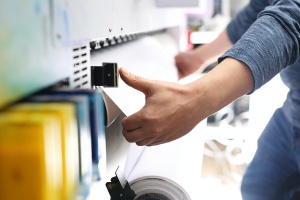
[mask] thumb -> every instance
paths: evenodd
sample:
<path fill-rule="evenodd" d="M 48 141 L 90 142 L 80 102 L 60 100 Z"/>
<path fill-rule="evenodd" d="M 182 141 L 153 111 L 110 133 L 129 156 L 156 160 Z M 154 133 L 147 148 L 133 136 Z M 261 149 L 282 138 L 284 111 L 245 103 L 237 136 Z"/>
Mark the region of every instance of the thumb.
<path fill-rule="evenodd" d="M 119 72 L 121 78 L 125 83 L 133 88 L 138 90 L 142 92 L 146 95 L 149 89 L 150 89 L 151 81 L 147 79 L 133 74 L 129 72 L 123 68 L 121 68 L 120 67 Z"/>

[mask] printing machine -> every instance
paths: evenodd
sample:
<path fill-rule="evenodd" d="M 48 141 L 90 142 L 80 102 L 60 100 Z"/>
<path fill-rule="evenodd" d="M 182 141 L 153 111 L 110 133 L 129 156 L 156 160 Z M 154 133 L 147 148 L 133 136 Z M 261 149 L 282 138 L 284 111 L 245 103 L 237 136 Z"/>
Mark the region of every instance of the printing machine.
<path fill-rule="evenodd" d="M 152 148 L 138 147 L 125 141 L 122 135 L 121 121 L 123 117 L 132 114 L 143 106 L 143 95 L 126 87 L 117 74 L 116 64 L 125 68 L 131 72 L 150 79 L 171 81 L 176 82 L 177 74 L 173 61 L 173 57 L 178 51 L 182 50 L 185 42 L 185 18 L 187 9 L 205 17 L 210 17 L 212 13 L 212 0 L 178 0 L 174 1 L 152 0 L 113 0 L 109 1 L 99 0 L 22 0 L 0 1 L 1 24 L 0 37 L 0 61 L 1 65 L 0 82 L 0 107 L 5 108 L 43 89 L 54 86 L 58 83 L 70 88 L 95 89 L 103 91 L 103 96 L 106 107 L 107 124 L 106 128 L 107 166 L 106 176 L 99 182 L 95 182 L 91 187 L 91 191 L 87 199 L 109 199 L 109 193 L 112 199 L 194 199 L 197 195 L 197 181 L 200 177 L 202 158 L 201 154 L 203 141 L 199 135 L 202 125 L 197 126 L 189 135 L 176 142 Z M 113 89 L 97 83 L 99 73 L 108 73 L 103 71 L 104 67 L 116 73 L 112 81 Z M 126 183 L 136 196 L 131 197 L 124 195 Z M 116 182 L 120 191 L 113 189 Z M 116 63 L 110 66 L 106 63 Z M 115 197 L 116 192 L 120 197 Z"/>

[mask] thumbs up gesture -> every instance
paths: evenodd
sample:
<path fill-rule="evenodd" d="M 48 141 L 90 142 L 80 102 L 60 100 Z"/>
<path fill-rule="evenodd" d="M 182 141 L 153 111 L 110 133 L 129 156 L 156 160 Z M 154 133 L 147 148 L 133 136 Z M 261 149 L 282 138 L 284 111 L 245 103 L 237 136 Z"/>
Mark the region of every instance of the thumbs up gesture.
<path fill-rule="evenodd" d="M 138 145 L 144 145 L 151 146 L 169 142 L 179 138 L 191 131 L 198 123 L 208 116 L 222 108 L 239 97 L 252 91 L 254 87 L 254 79 L 252 73 L 245 63 L 231 58 L 226 58 L 224 61 L 211 71 L 197 80 L 188 84 L 184 85 L 169 82 L 149 80 L 132 74 L 121 68 L 120 73 L 121 77 L 126 84 L 144 93 L 146 101 L 144 107 L 139 111 L 130 116 L 124 118 L 122 122 L 123 128 L 123 133 L 128 142 L 134 142 Z"/>
<path fill-rule="evenodd" d="M 199 122 L 199 117 L 195 117 L 197 114 L 197 109 L 194 108 L 197 103 L 197 94 L 198 92 L 188 85 L 184 85 L 168 82 L 150 80 L 137 76 L 126 71 L 125 69 L 121 68 L 120 71 L 120 76 L 125 83 L 133 88 L 145 94 L 145 106 L 139 111 L 130 116 L 126 117 L 122 120 L 123 132 L 124 137 L 126 138 L 128 142 L 133 142 L 140 146 L 151 146 L 166 143 L 177 139 L 186 134 Z"/>

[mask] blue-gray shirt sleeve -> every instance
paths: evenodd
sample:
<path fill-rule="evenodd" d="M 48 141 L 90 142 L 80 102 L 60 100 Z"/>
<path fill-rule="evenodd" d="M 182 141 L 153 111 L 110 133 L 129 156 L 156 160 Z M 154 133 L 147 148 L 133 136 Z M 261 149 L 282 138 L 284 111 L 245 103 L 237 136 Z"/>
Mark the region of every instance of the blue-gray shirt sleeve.
<path fill-rule="evenodd" d="M 269 5 L 271 5 L 271 4 L 270 0 L 251 0 L 247 6 L 239 12 L 235 18 L 229 23 L 227 27 L 227 31 L 229 38 L 234 45 L 248 29 L 253 23 L 257 18 L 258 14 L 263 10 Z"/>
<path fill-rule="evenodd" d="M 295 63 L 299 56 L 300 46 L 300 0 L 276 0 L 273 5 L 267 7 L 259 13 L 258 17 L 245 33 L 241 37 L 230 50 L 226 52 L 223 56 L 219 58 L 219 62 L 220 62 L 227 57 L 231 57 L 245 63 L 251 70 L 254 80 L 254 91 L 260 87 L 271 79 L 284 68 Z M 232 38 L 238 38 L 238 36 L 232 36 Z"/>

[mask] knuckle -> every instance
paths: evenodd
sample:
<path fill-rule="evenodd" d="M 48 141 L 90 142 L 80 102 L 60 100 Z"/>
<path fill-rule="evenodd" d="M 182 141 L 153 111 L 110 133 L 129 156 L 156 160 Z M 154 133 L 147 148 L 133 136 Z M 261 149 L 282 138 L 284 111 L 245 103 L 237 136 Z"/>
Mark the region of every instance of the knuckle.
<path fill-rule="evenodd" d="M 136 142 L 136 145 L 139 146 L 145 146 L 144 142 Z"/>
<path fill-rule="evenodd" d="M 125 129 L 126 130 L 127 125 L 126 127 L 127 122 L 126 124 L 127 120 L 126 119 L 128 118 L 123 118 L 121 122 L 121 124 L 124 130 Z"/>
<path fill-rule="evenodd" d="M 123 130 L 122 134 L 123 132 L 123 135 L 127 141 L 127 142 L 131 143 L 134 142 L 132 138 L 131 139 L 130 134 L 127 134 L 127 132 Z"/>
<path fill-rule="evenodd" d="M 153 117 L 151 113 L 149 113 L 148 109 L 144 109 L 144 110 L 141 116 L 140 115 L 141 120 L 145 123 L 151 123 L 153 121 Z"/>
<path fill-rule="evenodd" d="M 155 113 L 152 113 L 154 112 L 150 109 L 144 109 L 143 114 L 141 117 L 141 119 L 144 123 L 151 124 L 156 124 L 156 123 L 158 120 L 158 118 Z"/>
<path fill-rule="evenodd" d="M 163 134 L 162 133 L 162 132 L 160 128 L 158 127 L 152 127 L 151 132 L 151 133 L 154 137 L 158 137 Z"/>

